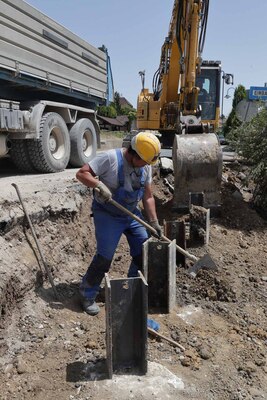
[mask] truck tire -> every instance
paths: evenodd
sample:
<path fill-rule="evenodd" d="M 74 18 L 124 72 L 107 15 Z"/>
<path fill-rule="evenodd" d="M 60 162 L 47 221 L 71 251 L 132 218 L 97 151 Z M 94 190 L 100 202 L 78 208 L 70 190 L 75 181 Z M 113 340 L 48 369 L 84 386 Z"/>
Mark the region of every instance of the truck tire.
<path fill-rule="evenodd" d="M 89 119 L 84 118 L 77 121 L 73 126 L 70 131 L 71 150 L 70 157 L 70 162 L 71 166 L 76 167 L 80 167 L 89 162 L 96 154 L 97 144 L 97 140 L 95 128 L 93 124 Z"/>
<path fill-rule="evenodd" d="M 68 164 L 70 155 L 70 141 L 68 129 L 64 120 L 59 114 L 50 111 L 42 116 L 39 129 L 40 135 L 40 139 L 31 141 L 29 145 L 29 151 L 32 162 L 37 171 L 50 173 L 51 172 L 58 172 L 64 170 Z"/>
<path fill-rule="evenodd" d="M 30 173 L 36 172 L 36 170 L 34 167 L 29 154 L 29 151 L 28 147 L 30 140 L 26 140 L 18 139 L 16 140 L 11 140 L 11 146 L 10 153 L 11 159 L 12 161 L 19 170 L 23 172 Z"/>

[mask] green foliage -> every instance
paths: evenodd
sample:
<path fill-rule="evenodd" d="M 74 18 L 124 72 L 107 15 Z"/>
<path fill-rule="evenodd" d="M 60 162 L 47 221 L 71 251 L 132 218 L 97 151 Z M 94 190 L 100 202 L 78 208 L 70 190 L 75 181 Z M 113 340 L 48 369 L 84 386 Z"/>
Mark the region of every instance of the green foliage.
<path fill-rule="evenodd" d="M 236 109 L 237 105 L 241 100 L 246 99 L 247 96 L 245 87 L 242 85 L 238 85 L 236 89 L 235 88 L 234 96 L 232 104 L 232 110 L 227 119 L 223 128 L 223 134 L 227 137 L 230 131 L 231 131 L 237 128 L 241 125 L 241 121 L 238 118 L 236 113 Z"/>
<path fill-rule="evenodd" d="M 129 118 L 128 129 L 129 131 L 132 121 L 136 119 L 136 111 L 133 107 L 127 106 L 121 107 L 120 102 L 120 95 L 117 91 L 114 94 L 114 102 L 113 102 L 108 106 L 100 106 L 97 111 L 99 115 L 104 117 L 115 118 L 120 115 L 125 115 Z"/>
<path fill-rule="evenodd" d="M 114 118 L 118 117 L 117 116 L 117 113 L 115 107 L 112 105 L 108 106 L 99 106 L 97 110 L 98 115 L 105 117 Z"/>
<path fill-rule="evenodd" d="M 237 128 L 241 125 L 241 121 L 238 118 L 235 109 L 233 108 L 226 121 L 224 125 L 222 130 L 225 137 L 228 137 L 229 132 Z"/>
<path fill-rule="evenodd" d="M 113 105 L 116 110 L 117 114 L 118 115 L 122 115 L 122 109 L 120 103 L 120 94 L 117 92 L 115 92 L 114 95 L 114 100 Z"/>
<path fill-rule="evenodd" d="M 267 206 L 267 110 L 264 109 L 256 115 L 250 122 L 244 123 L 236 129 L 232 131 L 229 137 L 231 141 L 235 146 L 237 150 L 241 152 L 242 156 L 251 164 L 251 174 L 256 186 L 254 193 L 254 201 L 255 205 L 266 212 Z"/>
<path fill-rule="evenodd" d="M 241 100 L 248 98 L 247 97 L 247 95 L 245 87 L 242 85 L 238 85 L 236 89 L 235 89 L 233 101 L 232 106 L 235 110 L 237 105 Z"/>
<path fill-rule="evenodd" d="M 130 123 L 131 122 L 136 119 L 136 110 L 132 107 L 126 106 L 122 108 L 122 113 L 123 115 L 127 115 L 129 119 Z"/>

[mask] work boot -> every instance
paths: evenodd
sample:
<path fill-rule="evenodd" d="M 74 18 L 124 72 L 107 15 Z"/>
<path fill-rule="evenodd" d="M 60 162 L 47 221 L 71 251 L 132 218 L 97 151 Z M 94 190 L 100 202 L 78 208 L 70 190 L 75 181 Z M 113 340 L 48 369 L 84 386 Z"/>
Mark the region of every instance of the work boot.
<path fill-rule="evenodd" d="M 96 303 L 94 299 L 90 299 L 84 298 L 83 300 L 82 298 L 82 303 L 84 311 L 88 314 L 92 316 L 94 316 L 98 314 L 100 310 L 98 305 Z"/>

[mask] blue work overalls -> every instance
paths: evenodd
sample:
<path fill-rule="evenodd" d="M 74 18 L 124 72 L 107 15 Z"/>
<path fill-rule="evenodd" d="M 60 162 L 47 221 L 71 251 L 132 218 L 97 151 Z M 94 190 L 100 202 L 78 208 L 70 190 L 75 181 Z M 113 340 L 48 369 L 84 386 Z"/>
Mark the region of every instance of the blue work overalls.
<path fill-rule="evenodd" d="M 139 223 L 109 203 L 101 204 L 94 199 L 92 208 L 94 217 L 95 231 L 97 246 L 97 251 L 87 271 L 82 280 L 80 287 L 81 295 L 87 298 L 94 299 L 99 291 L 100 285 L 105 273 L 108 272 L 117 246 L 122 234 L 125 234 L 130 248 L 130 253 L 132 260 L 128 273 L 128 277 L 132 277 L 137 276 L 137 272 L 142 266 L 142 243 L 147 240 L 148 236 L 146 229 Z M 131 192 L 124 190 L 124 181 L 123 158 L 120 148 L 116 150 L 118 165 L 118 179 L 119 185 L 112 197 L 117 202 L 142 219 L 142 215 L 137 205 L 144 195 L 144 168 L 140 168 L 140 188 Z"/>

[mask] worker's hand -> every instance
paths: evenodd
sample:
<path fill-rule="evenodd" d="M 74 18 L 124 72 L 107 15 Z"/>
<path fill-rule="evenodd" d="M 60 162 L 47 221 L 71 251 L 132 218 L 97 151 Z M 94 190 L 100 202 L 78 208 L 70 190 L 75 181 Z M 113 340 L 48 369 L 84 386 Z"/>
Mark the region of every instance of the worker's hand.
<path fill-rule="evenodd" d="M 152 227 L 156 230 L 157 234 L 157 237 L 160 238 L 162 237 L 162 230 L 160 225 L 159 224 L 158 220 L 156 219 L 157 220 L 150 221 L 150 223 L 151 227 Z"/>
<path fill-rule="evenodd" d="M 107 202 L 112 198 L 112 194 L 108 187 L 102 182 L 100 181 L 95 188 L 97 189 L 96 191 L 97 195 L 96 197 L 102 202 Z"/>

